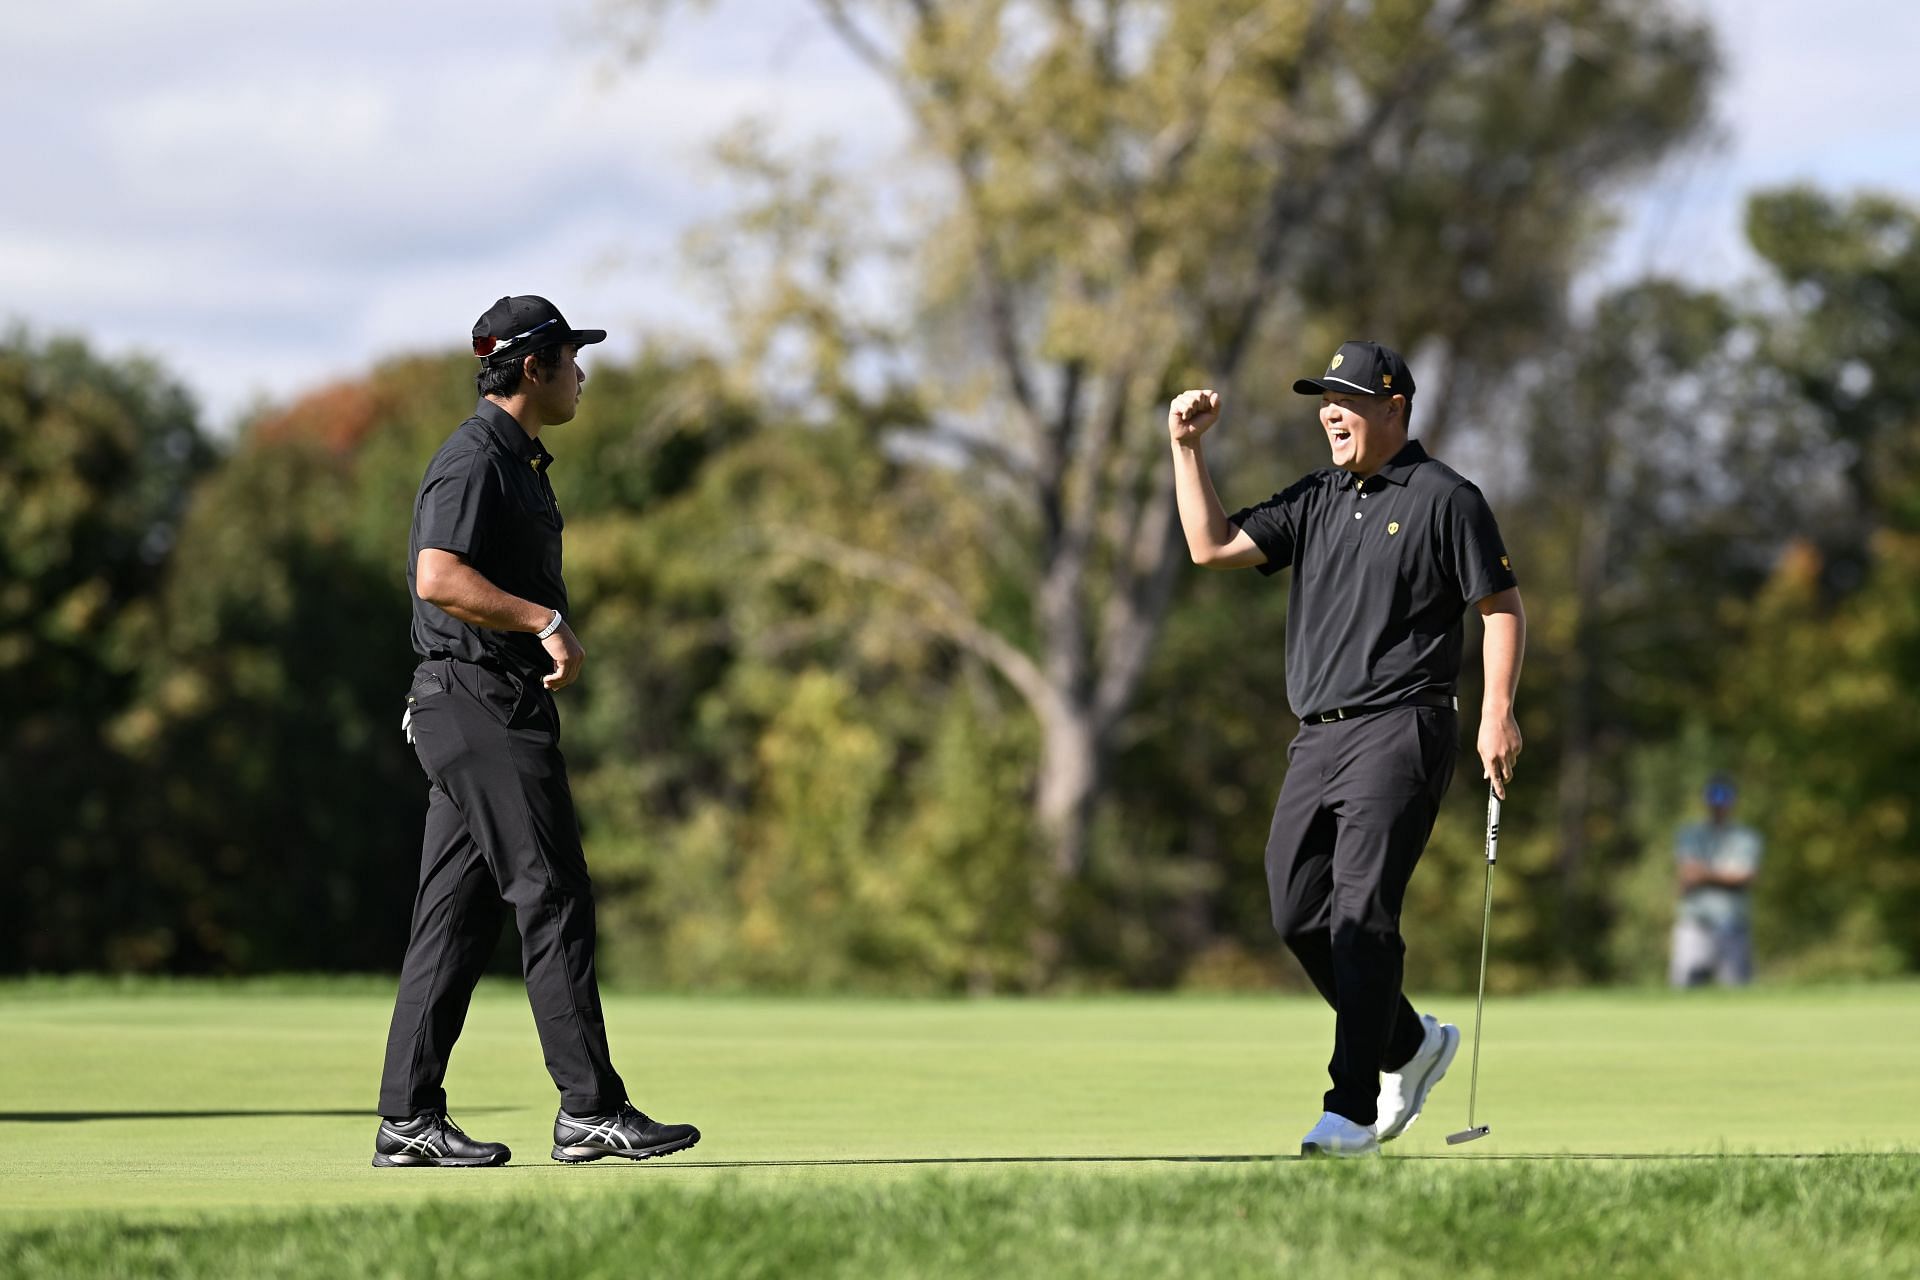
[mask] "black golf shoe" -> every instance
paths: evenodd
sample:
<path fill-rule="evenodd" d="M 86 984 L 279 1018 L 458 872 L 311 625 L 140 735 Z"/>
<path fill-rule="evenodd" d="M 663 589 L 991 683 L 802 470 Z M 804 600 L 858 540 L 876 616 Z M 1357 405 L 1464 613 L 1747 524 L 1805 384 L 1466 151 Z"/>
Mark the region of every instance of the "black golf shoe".
<path fill-rule="evenodd" d="M 617 1111 L 606 1115 L 574 1116 L 562 1109 L 555 1118 L 553 1160 L 576 1164 L 611 1156 L 637 1160 L 666 1155 L 694 1146 L 700 1138 L 699 1130 L 692 1125 L 658 1123 L 626 1102 Z"/>
<path fill-rule="evenodd" d="M 479 1142 L 470 1138 L 443 1112 L 422 1112 L 403 1122 L 384 1118 L 376 1136 L 376 1150 L 372 1161 L 373 1167 L 481 1167 L 505 1165 L 511 1157 L 510 1149 L 502 1143 Z"/>

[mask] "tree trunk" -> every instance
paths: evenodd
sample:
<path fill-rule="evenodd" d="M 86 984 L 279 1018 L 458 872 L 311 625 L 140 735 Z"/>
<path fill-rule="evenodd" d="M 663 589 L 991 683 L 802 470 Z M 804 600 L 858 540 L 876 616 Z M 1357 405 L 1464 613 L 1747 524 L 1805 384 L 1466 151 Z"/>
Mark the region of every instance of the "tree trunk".
<path fill-rule="evenodd" d="M 1563 927 L 1573 924 L 1573 910 L 1590 845 L 1589 832 L 1600 672 L 1605 656 L 1599 652 L 1601 628 L 1595 616 L 1602 611 L 1612 526 L 1611 493 L 1612 444 L 1605 425 L 1595 424 L 1581 491 L 1589 497 L 1578 509 L 1572 595 L 1574 614 L 1567 677 L 1563 683 L 1562 712 L 1564 739 L 1557 791 L 1558 829 L 1556 868 Z"/>
<path fill-rule="evenodd" d="M 1030 935 L 1030 984 L 1037 988 L 1047 986 L 1057 976 L 1063 953 L 1062 930 L 1068 887 L 1076 880 L 1086 860 L 1095 799 L 1101 784 L 1101 754 L 1091 708 L 1063 703 L 1041 718 L 1042 748 L 1035 798 L 1036 823 L 1046 849 L 1035 865 L 1034 922 Z"/>

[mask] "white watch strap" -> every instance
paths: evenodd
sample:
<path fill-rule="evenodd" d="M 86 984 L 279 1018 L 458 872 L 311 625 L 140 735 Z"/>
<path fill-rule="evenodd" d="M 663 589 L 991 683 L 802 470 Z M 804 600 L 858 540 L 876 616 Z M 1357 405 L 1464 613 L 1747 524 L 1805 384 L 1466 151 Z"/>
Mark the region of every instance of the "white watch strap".
<path fill-rule="evenodd" d="M 536 633 L 536 638 L 543 641 L 555 633 L 562 624 L 563 618 L 560 610 L 555 610 L 553 616 L 543 629 Z"/>

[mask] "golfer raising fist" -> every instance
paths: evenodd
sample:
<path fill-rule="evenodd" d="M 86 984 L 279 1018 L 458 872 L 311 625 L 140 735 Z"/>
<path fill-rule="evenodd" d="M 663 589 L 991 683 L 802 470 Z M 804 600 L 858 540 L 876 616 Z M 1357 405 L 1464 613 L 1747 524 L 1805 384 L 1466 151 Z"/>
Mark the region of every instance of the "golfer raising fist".
<path fill-rule="evenodd" d="M 1401 903 L 1453 773 L 1458 735 L 1456 688 L 1462 656 L 1464 611 L 1473 606 L 1484 618 L 1485 689 L 1478 740 L 1482 768 L 1503 797 L 1522 743 L 1512 709 L 1524 645 L 1524 616 L 1514 573 L 1492 515 L 1478 489 L 1407 437 L 1415 381 L 1399 354 L 1372 342 L 1348 342 L 1334 355 L 1323 378 L 1296 381 L 1295 392 L 1317 396 L 1332 463 L 1267 500 L 1227 517 L 1217 496 L 1202 453 L 1202 439 L 1221 414 L 1220 397 L 1208 389 L 1184 392 L 1170 405 L 1169 422 L 1179 513 L 1193 561 L 1209 568 L 1293 569 L 1286 629 L 1287 693 L 1301 727 L 1292 744 L 1265 854 L 1274 925 L 1337 1016 L 1324 1112 L 1301 1141 L 1303 1154 L 1369 1155 L 1410 1126 L 1459 1047 L 1458 1028 L 1416 1012 L 1402 994 Z"/>
<path fill-rule="evenodd" d="M 1218 419 L 1220 399 L 1217 393 L 1211 390 L 1185 391 L 1172 402 L 1169 413 L 1169 429 L 1176 444 L 1195 444 Z"/>

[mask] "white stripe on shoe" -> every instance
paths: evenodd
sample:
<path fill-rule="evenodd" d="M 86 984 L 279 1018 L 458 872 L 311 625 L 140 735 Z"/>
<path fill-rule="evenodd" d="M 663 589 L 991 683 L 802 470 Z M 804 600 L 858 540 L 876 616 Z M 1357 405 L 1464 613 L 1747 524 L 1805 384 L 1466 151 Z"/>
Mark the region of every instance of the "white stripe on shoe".
<path fill-rule="evenodd" d="M 620 1128 L 620 1122 L 618 1118 L 608 1122 L 596 1124 L 587 1124 L 570 1118 L 568 1122 L 580 1131 L 570 1139 L 569 1145 L 581 1145 L 587 1142 L 597 1142 L 610 1146 L 634 1150 L 634 1144 Z"/>
<path fill-rule="evenodd" d="M 401 1145 L 404 1154 L 414 1154 L 437 1159 L 445 1157 L 445 1151 L 428 1135 L 412 1136 L 401 1133 L 383 1124 L 382 1129 L 383 1136 Z"/>

